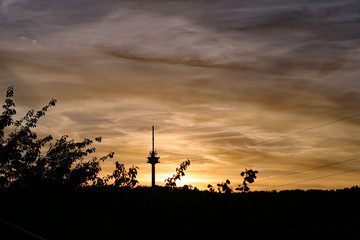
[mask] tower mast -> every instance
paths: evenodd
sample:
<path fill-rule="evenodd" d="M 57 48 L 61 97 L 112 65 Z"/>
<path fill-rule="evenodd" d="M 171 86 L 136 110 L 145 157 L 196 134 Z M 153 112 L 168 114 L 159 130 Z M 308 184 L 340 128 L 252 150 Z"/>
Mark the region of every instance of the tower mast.
<path fill-rule="evenodd" d="M 149 155 L 147 163 L 150 163 L 152 166 L 152 192 L 154 195 L 155 191 L 155 164 L 159 163 L 159 158 L 161 157 L 156 157 L 157 154 L 154 147 L 154 126 L 152 126 L 152 150 Z"/>

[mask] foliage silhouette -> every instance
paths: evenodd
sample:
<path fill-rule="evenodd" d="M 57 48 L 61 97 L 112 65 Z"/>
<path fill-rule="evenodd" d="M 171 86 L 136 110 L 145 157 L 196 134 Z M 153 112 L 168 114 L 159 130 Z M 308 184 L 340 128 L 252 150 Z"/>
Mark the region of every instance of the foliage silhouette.
<path fill-rule="evenodd" d="M 185 176 L 185 172 L 187 168 L 190 164 L 190 160 L 188 158 L 187 160 L 181 163 L 179 168 L 176 168 L 176 172 L 172 177 L 166 178 L 164 182 L 165 182 L 165 186 L 170 187 L 176 187 L 176 182 L 177 180 L 181 180 L 181 177 Z"/>
<path fill-rule="evenodd" d="M 209 192 L 214 193 L 212 192 L 216 192 L 215 191 L 214 187 L 210 184 L 208 184 L 207 188 L 209 188 Z"/>
<path fill-rule="evenodd" d="M 249 192 L 250 190 L 248 183 L 252 183 L 255 181 L 256 175 L 258 172 L 256 169 L 255 171 L 251 169 L 247 170 L 245 167 L 245 171 L 241 172 L 240 176 L 244 177 L 243 183 L 236 188 L 235 190 L 243 193 L 245 192 Z M 221 183 L 217 184 L 219 193 L 225 193 L 230 194 L 234 192 L 230 185 L 230 180 L 226 179 L 225 183 Z M 215 191 L 214 187 L 210 184 L 209 183 L 208 188 L 210 192 L 215 192 Z"/>
<path fill-rule="evenodd" d="M 193 190 L 194 188 L 191 184 L 187 184 L 187 185 L 182 186 L 182 190 L 188 191 L 189 190 Z"/>
<path fill-rule="evenodd" d="M 221 193 L 231 194 L 233 191 L 233 190 L 230 186 L 230 180 L 227 179 L 225 182 L 226 183 L 221 183 L 217 184 L 218 188 L 218 192 Z"/>
<path fill-rule="evenodd" d="M 115 167 L 116 167 L 112 174 L 102 178 L 98 177 L 93 181 L 93 185 L 96 186 L 108 186 L 121 187 L 125 187 L 134 188 L 138 183 L 139 182 L 135 179 L 138 173 L 137 169 L 139 167 L 135 166 L 130 167 L 128 171 L 126 171 L 124 164 L 120 164 L 119 162 L 115 162 Z M 108 184 L 109 180 L 113 180 L 111 179 L 115 180 L 113 184 Z"/>
<path fill-rule="evenodd" d="M 40 118 L 44 116 L 50 107 L 55 106 L 57 100 L 53 99 L 39 111 L 29 110 L 25 116 L 18 120 L 14 120 L 12 116 L 16 115 L 15 104 L 13 100 L 14 94 L 14 87 L 8 87 L 6 94 L 5 104 L 2 106 L 3 111 L 0 117 L 0 188 L 16 187 L 20 188 L 27 187 L 35 188 L 62 187 L 76 188 L 88 185 L 88 181 L 94 181 L 101 169 L 100 162 L 113 157 L 113 152 L 99 159 L 95 157 L 88 161 L 84 158 L 95 152 L 95 148 L 90 146 L 95 140 L 85 139 L 79 142 L 73 140 L 69 140 L 67 135 L 63 136 L 54 143 L 49 143 L 54 138 L 50 135 L 40 139 L 33 130 L 36 126 Z M 43 154 L 41 150 L 48 142 L 49 144 L 47 151 Z M 97 137 L 95 141 L 101 142 L 101 137 Z M 5 138 L 5 132 L 10 133 Z"/>
<path fill-rule="evenodd" d="M 235 189 L 238 191 L 243 192 L 249 192 L 250 190 L 248 183 L 253 183 L 255 181 L 256 175 L 258 172 L 256 169 L 255 171 L 251 169 L 247 170 L 245 167 L 245 171 L 241 172 L 240 176 L 244 177 L 244 179 L 242 185 L 237 185 L 239 186 Z"/>

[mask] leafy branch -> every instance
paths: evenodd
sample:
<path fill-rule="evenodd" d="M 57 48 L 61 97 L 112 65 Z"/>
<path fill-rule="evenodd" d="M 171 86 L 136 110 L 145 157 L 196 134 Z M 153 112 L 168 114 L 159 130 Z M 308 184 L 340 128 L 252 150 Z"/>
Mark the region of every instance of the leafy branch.
<path fill-rule="evenodd" d="M 164 182 L 165 182 L 165 186 L 170 187 L 176 187 L 176 182 L 177 180 L 181 180 L 181 177 L 185 176 L 185 172 L 187 168 L 190 164 L 190 160 L 188 158 L 187 160 L 181 163 L 179 168 L 176 168 L 176 173 L 171 177 L 166 178 Z"/>

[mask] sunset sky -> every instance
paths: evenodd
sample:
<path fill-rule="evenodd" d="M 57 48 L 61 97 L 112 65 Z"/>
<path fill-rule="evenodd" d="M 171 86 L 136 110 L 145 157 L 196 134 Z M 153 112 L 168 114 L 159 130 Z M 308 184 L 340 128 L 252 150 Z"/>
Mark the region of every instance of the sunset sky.
<path fill-rule="evenodd" d="M 151 146 L 151 125 L 156 127 L 156 149 L 160 157 L 160 164 L 156 165 L 156 180 L 158 185 L 164 185 L 164 179 L 172 175 L 181 162 L 190 158 L 191 164 L 179 185 L 190 184 L 203 189 L 209 184 L 215 185 L 229 179 L 233 188 L 241 183 L 240 171 L 251 168 L 259 171 L 257 181 L 252 186 L 253 190 L 312 188 L 328 189 L 350 187 L 360 183 L 360 171 L 336 174 L 360 168 L 360 159 L 287 176 L 271 178 L 342 161 L 360 156 L 360 116 L 289 136 L 283 136 L 360 113 L 360 64 L 360 2 L 343 0 L 270 0 L 266 1 L 242 0 L 152 1 L 90 0 L 1 0 L 0 5 L 0 94 L 3 101 L 8 86 L 14 85 L 16 106 L 20 117 L 30 109 L 40 109 L 53 98 L 59 101 L 38 124 L 37 133 L 50 134 L 56 139 L 65 134 L 77 140 L 102 136 L 104 141 L 95 144 L 98 157 L 114 150 L 115 158 L 102 163 L 104 176 L 114 170 L 114 162 L 119 161 L 129 167 L 135 165 L 139 167 L 138 179 L 141 185 L 150 185 L 150 165 L 145 161 Z M 334 174 L 334 176 L 296 184 L 286 184 Z"/>

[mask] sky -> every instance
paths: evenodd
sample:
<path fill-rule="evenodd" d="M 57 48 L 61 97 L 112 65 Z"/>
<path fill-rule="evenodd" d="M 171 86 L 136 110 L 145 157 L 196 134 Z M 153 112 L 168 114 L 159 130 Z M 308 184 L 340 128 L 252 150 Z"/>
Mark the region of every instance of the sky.
<path fill-rule="evenodd" d="M 41 135 L 50 134 L 56 139 L 66 134 L 76 140 L 102 136 L 103 142 L 94 144 L 100 157 L 114 150 L 115 158 L 102 163 L 102 175 L 111 174 L 116 160 L 128 167 L 139 166 L 138 179 L 141 185 L 150 185 L 151 165 L 145 162 L 151 147 L 151 126 L 155 125 L 155 146 L 161 161 L 156 166 L 156 183 L 163 186 L 165 178 L 170 177 L 181 162 L 190 159 L 191 164 L 179 185 L 188 184 L 204 189 L 209 184 L 215 185 L 229 179 L 233 188 L 242 182 L 240 174 L 245 168 L 259 170 L 258 177 L 251 186 L 251 190 L 312 189 L 336 189 L 359 184 L 360 174 L 360 159 L 337 164 L 333 164 L 360 156 L 359 146 L 360 140 L 359 130 L 360 117 L 355 117 L 293 135 L 289 134 L 360 113 L 359 81 L 360 41 L 359 1 L 335 0 L 272 0 L 262 1 L 244 0 L 148 1 L 144 0 L 132 1 L 106 0 L 102 1 L 74 0 L 1 0 L 0 5 L 0 90 L 4 100 L 7 87 L 13 85 L 15 89 L 15 101 L 19 117 L 30 109 L 40 109 L 54 97 L 58 102 L 39 123 L 36 131 Z M 295 174 L 290 174 L 325 165 L 330 166 Z M 302 182 L 314 178 L 318 179 Z"/>

